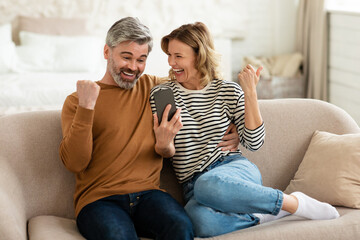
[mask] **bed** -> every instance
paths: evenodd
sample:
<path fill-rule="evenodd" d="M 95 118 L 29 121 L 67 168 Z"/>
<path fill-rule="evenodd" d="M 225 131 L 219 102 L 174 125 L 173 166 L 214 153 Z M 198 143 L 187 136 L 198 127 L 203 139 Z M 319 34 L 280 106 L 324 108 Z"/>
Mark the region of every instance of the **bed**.
<path fill-rule="evenodd" d="M 101 79 L 106 70 L 106 62 L 103 57 L 104 36 L 95 35 L 90 32 L 86 26 L 87 21 L 83 19 L 36 18 L 19 16 L 15 22 L 0 24 L 0 116 L 27 111 L 50 110 L 60 109 L 66 97 L 76 90 L 76 80 L 83 79 L 96 81 Z M 160 49 L 159 39 L 154 38 L 154 47 L 148 58 L 145 73 L 161 76 L 167 76 L 169 67 L 167 61 L 167 57 Z M 231 41 L 227 39 L 215 39 L 215 45 L 222 56 L 222 65 L 225 79 L 231 79 L 231 65 L 230 61 L 231 51 Z"/>
<path fill-rule="evenodd" d="M 27 111 L 50 110 L 60 109 L 67 95 L 68 95 L 76 90 L 76 81 L 79 79 L 85 79 L 96 80 L 101 78 L 100 74 L 85 72 L 29 72 L 27 73 L 5 73 L 1 74 L 0 85 L 0 115 L 10 114 Z"/>

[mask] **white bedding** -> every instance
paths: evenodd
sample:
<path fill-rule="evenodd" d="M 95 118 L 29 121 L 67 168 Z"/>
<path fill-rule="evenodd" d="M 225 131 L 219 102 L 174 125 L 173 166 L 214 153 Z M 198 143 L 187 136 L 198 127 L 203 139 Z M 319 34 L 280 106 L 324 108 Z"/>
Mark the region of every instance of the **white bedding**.
<path fill-rule="evenodd" d="M 95 81 L 101 79 L 103 75 L 103 71 L 99 71 L 98 73 L 78 72 L 65 72 L 67 73 L 45 72 L 19 73 L 5 73 L 0 75 L 0 116 L 7 114 L 10 114 L 27 111 L 61 109 L 66 96 L 76 91 L 76 81 L 80 79 L 86 79 Z"/>
<path fill-rule="evenodd" d="M 15 46 L 11 39 L 11 28 L 10 24 L 0 25 L 0 116 L 27 111 L 61 109 L 66 96 L 76 91 L 76 81 L 82 79 L 97 81 L 102 78 L 106 68 L 106 62 L 103 57 L 103 39 L 95 36 L 58 36 L 24 31 L 20 31 L 20 46 Z M 167 61 L 167 56 L 162 51 L 159 44 L 154 44 L 154 47 L 148 58 L 145 73 L 160 76 L 167 76 L 169 69 Z M 231 41 L 228 39 L 215 39 L 215 45 L 217 49 L 222 56 L 222 67 L 224 74 L 226 80 L 231 80 Z"/>

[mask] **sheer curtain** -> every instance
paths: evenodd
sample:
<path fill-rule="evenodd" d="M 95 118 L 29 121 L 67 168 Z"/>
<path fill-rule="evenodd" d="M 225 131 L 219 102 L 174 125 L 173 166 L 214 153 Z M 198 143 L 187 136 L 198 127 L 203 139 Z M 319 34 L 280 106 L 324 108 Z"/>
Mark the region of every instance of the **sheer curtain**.
<path fill-rule="evenodd" d="M 304 58 L 304 76 L 307 81 L 307 97 L 328 101 L 327 66 L 327 21 L 325 5 L 325 0 L 300 0 L 299 5 L 297 19 L 296 46 L 297 50 L 303 54 Z"/>

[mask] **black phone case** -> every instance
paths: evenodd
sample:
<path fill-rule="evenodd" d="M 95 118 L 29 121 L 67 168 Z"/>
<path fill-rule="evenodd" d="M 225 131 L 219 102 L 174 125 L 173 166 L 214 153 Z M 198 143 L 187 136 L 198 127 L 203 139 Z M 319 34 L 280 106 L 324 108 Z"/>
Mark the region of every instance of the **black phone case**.
<path fill-rule="evenodd" d="M 154 98 L 159 124 L 160 124 L 162 119 L 163 113 L 165 109 L 168 104 L 171 104 L 171 108 L 169 112 L 168 119 L 168 121 L 170 121 L 176 111 L 176 107 L 172 90 L 169 88 L 165 88 L 167 89 L 161 89 L 158 91 L 154 93 Z"/>

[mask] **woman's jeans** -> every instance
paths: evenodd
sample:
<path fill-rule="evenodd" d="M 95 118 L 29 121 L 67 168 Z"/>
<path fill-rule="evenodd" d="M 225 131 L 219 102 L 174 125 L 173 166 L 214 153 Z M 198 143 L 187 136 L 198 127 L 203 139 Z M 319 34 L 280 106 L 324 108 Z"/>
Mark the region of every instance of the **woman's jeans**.
<path fill-rule="evenodd" d="M 174 239 L 182 240 L 193 239 L 193 227 L 190 220 L 186 214 L 183 207 L 173 198 L 167 193 L 157 190 L 150 190 L 131 194 L 110 196 L 96 201 L 85 206 L 80 212 L 77 218 L 77 225 L 82 235 L 89 240 L 138 240 L 138 237 L 145 237 L 155 239 L 161 239 L 165 240 Z"/>
<path fill-rule="evenodd" d="M 267 187 L 262 186 L 262 180 L 260 172 L 256 166 L 245 158 L 240 155 L 232 155 L 221 157 L 202 172 L 195 174 L 193 178 L 183 184 L 183 188 L 185 196 L 186 204 L 185 209 L 193 223 L 196 237 L 209 237 L 218 235 L 253 226 L 259 223 L 259 219 L 251 213 L 261 213 L 277 215 L 282 208 L 283 194 L 281 191 Z"/>

